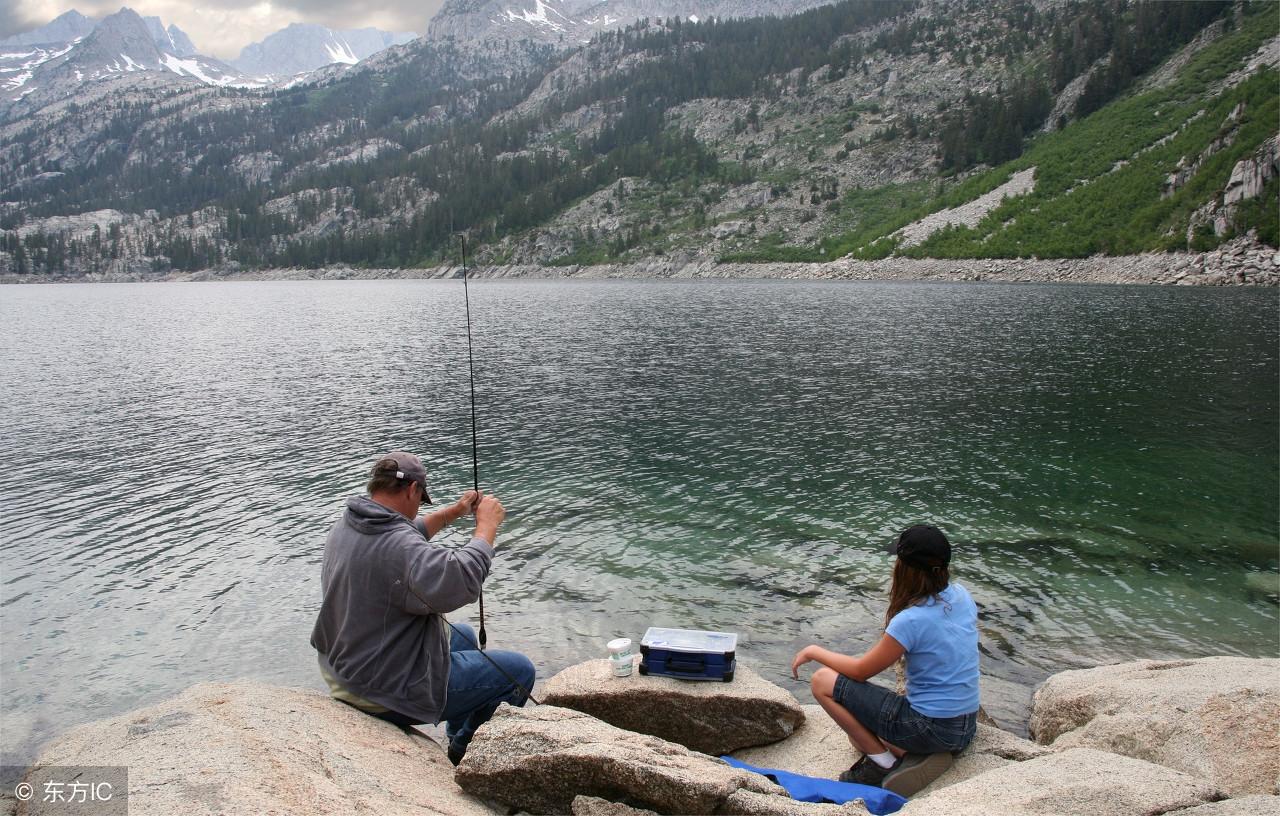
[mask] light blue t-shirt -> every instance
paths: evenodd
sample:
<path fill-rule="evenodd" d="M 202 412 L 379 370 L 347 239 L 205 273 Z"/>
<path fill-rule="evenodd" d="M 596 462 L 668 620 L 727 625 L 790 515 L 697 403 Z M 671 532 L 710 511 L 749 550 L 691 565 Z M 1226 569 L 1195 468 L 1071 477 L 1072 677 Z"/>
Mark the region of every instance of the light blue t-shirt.
<path fill-rule="evenodd" d="M 953 717 L 975 712 L 979 706 L 979 675 L 977 607 L 969 593 L 960 585 L 951 582 L 939 595 L 941 603 L 933 597 L 902 610 L 890 620 L 885 632 L 906 649 L 907 681 L 907 700 L 918 713 L 935 718 Z"/>

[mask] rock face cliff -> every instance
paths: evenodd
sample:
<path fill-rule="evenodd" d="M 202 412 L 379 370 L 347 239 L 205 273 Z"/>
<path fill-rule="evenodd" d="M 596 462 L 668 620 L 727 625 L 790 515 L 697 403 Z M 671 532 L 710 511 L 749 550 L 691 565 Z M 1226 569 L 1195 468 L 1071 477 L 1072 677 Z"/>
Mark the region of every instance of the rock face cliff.
<path fill-rule="evenodd" d="M 1186 231 L 1186 240 L 1192 245 L 1202 233 L 1217 236 L 1229 234 L 1242 205 L 1256 199 L 1265 199 L 1269 183 L 1280 176 L 1280 133 L 1266 140 L 1252 155 L 1241 159 L 1233 165 L 1230 176 L 1220 196 L 1216 196 L 1191 215 Z M 1203 157 L 1170 177 L 1169 184 L 1181 182 L 1203 163 Z M 1234 132 L 1226 128 L 1225 136 L 1214 142 L 1215 147 L 1232 138 Z"/>
<path fill-rule="evenodd" d="M 1267 140 L 1253 156 L 1240 161 L 1234 166 L 1226 187 L 1223 192 L 1223 204 L 1228 206 L 1260 196 L 1268 182 L 1280 174 L 1280 134 Z"/>

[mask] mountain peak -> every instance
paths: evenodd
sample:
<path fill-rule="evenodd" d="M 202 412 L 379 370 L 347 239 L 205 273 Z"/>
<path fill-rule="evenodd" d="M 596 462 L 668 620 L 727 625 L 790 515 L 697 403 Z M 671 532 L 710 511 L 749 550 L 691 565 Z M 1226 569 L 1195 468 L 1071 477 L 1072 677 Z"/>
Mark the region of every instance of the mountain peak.
<path fill-rule="evenodd" d="M 193 55 L 197 52 L 197 48 L 186 33 L 173 24 L 170 24 L 166 30 L 170 40 L 174 45 L 177 50 L 176 55 L 181 57 Z"/>
<path fill-rule="evenodd" d="M 150 25 L 133 10 L 126 7 L 102 19 L 71 56 L 74 61 L 88 66 L 109 65 L 123 71 L 156 69 L 160 64 L 161 54 Z"/>
<path fill-rule="evenodd" d="M 5 39 L 0 40 L 0 46 L 22 46 L 67 43 L 90 34 L 96 22 L 73 9 L 60 15 L 46 25 Z"/>
<path fill-rule="evenodd" d="M 154 42 L 161 51 L 181 57 L 189 56 L 196 53 L 196 48 L 189 38 L 182 30 L 171 24 L 166 28 L 159 16 L 148 16 L 143 19 Z"/>
<path fill-rule="evenodd" d="M 103 18 L 94 31 L 100 30 L 104 27 L 111 29 L 131 29 L 139 27 L 146 29 L 148 23 L 135 11 L 128 7 L 121 7 L 118 11 Z"/>
<path fill-rule="evenodd" d="M 54 18 L 52 23 L 65 22 L 85 22 L 90 20 L 75 9 L 72 9 Z"/>

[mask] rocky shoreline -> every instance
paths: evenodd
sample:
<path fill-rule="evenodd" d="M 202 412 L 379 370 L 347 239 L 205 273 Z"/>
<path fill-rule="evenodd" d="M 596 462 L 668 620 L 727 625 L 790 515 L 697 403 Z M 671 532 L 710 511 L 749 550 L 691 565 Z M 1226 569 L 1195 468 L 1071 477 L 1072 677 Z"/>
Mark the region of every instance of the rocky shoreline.
<path fill-rule="evenodd" d="M 538 687 L 544 704 L 519 709 L 504 705 L 480 731 L 456 770 L 429 734 L 407 733 L 313 691 L 246 682 L 201 684 L 155 706 L 76 728 L 45 747 L 28 780 L 48 766 L 128 766 L 129 812 L 135 816 L 155 814 L 441 814 L 445 816 L 495 816 L 514 812 L 642 816 L 680 813 L 755 816 L 860 816 L 869 813 L 860 799 L 840 805 L 796 801 L 765 777 L 734 768 L 712 755 L 725 750 L 748 764 L 829 778 L 858 758 L 845 737 L 818 706 L 803 704 L 745 667 L 731 684 L 700 684 L 653 677 L 614 678 L 607 660 L 592 660 L 565 670 Z M 1228 816 L 1280 813 L 1280 660 L 1208 656 L 1197 660 L 1143 661 L 1054 674 L 1035 694 L 1030 741 L 986 724 L 948 770 L 897 811 L 904 816 L 1050 814 Z M 38 813 L 10 799 L 5 813 Z"/>
<path fill-rule="evenodd" d="M 1241 237 L 1207 253 L 1152 253 L 1118 257 L 1096 256 L 1080 259 L 919 259 L 895 257 L 872 261 L 840 259 L 825 263 L 721 263 L 704 259 L 655 258 L 627 264 L 552 267 L 527 265 L 481 266 L 469 270 L 470 276 L 488 278 L 560 278 L 605 279 L 619 278 L 780 279 L 1109 284 L 1232 286 L 1280 286 L 1280 251 Z M 123 271 L 69 277 L 0 275 L 0 284 L 47 283 L 255 280 L 435 279 L 460 277 L 460 267 L 404 268 L 400 269 L 337 267 L 319 269 L 211 270 L 159 273 Z"/>

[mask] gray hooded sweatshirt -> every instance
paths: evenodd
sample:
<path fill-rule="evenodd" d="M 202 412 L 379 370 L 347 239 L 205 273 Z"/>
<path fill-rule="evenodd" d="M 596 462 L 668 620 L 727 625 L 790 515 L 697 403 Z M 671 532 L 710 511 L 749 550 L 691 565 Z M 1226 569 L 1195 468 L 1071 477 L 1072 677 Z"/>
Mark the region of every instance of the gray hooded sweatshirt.
<path fill-rule="evenodd" d="M 322 564 L 323 601 L 310 642 L 318 650 L 320 665 L 353 693 L 402 714 L 432 723 L 438 722 L 445 703 L 449 672 L 449 633 L 442 615 L 475 601 L 488 574 L 494 550 L 479 536 L 461 548 L 451 549 L 428 543 L 422 520 L 413 521 L 365 496 L 350 497 L 344 514 L 328 534 Z"/>

